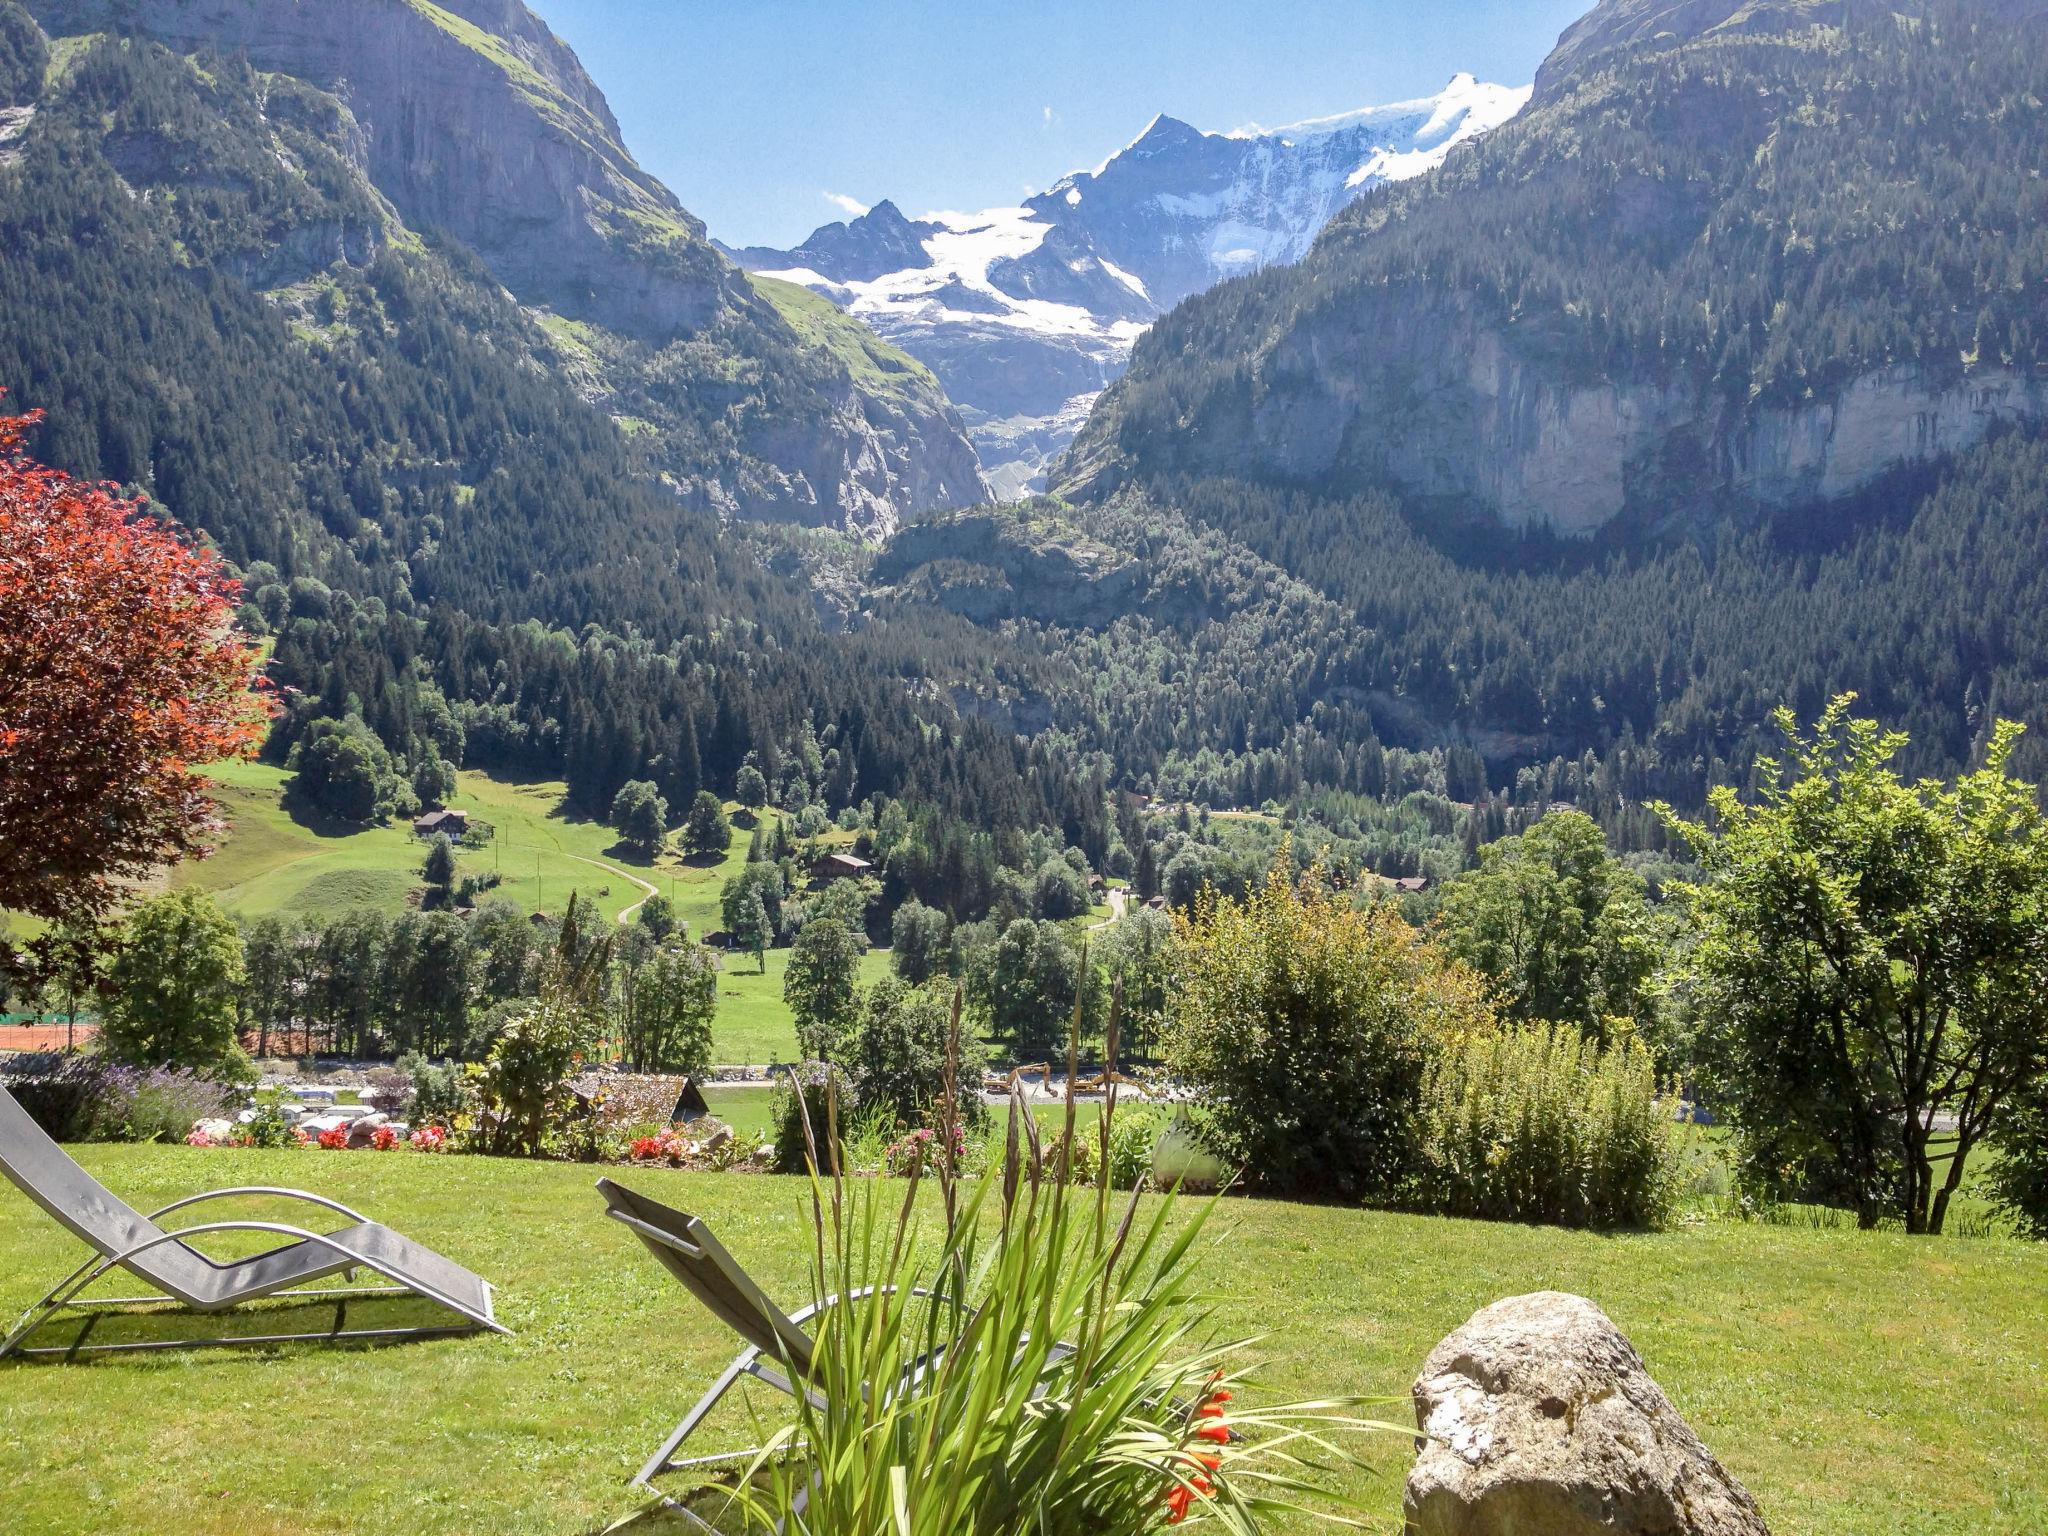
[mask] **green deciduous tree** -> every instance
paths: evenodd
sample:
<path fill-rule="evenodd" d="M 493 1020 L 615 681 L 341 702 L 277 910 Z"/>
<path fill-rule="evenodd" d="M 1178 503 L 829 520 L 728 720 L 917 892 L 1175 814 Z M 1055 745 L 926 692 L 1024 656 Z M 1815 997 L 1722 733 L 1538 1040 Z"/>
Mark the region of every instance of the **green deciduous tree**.
<path fill-rule="evenodd" d="M 697 792 L 682 828 L 682 841 L 687 852 L 703 856 L 724 855 L 731 841 L 731 826 L 722 804 L 713 792 L 706 790 Z"/>
<path fill-rule="evenodd" d="M 291 753 L 290 765 L 296 774 L 290 787 L 292 795 L 307 805 L 337 819 L 362 824 L 390 816 L 398 784 L 388 751 L 357 715 L 324 719 L 313 721 Z"/>
<path fill-rule="evenodd" d="M 432 741 L 427 739 L 413 765 L 411 776 L 411 784 L 415 797 L 423 809 L 437 809 L 445 806 L 456 792 L 458 783 L 455 767 L 446 760 Z"/>
<path fill-rule="evenodd" d="M 453 844 L 446 835 L 437 833 L 429 842 L 422 868 L 422 876 L 436 899 L 445 903 L 451 892 L 456 876 L 456 862 Z"/>
<path fill-rule="evenodd" d="M 685 926 L 679 918 L 673 903 L 666 894 L 655 893 L 642 902 L 635 916 L 636 924 L 658 942 L 685 931 Z"/>
<path fill-rule="evenodd" d="M 2048 1029 L 2048 847 L 2033 789 L 2005 771 L 2021 727 L 2002 721 L 1992 733 L 1983 767 L 1951 783 L 1902 781 L 1891 765 L 1907 739 L 1849 715 L 1852 694 L 1835 699 L 1806 738 L 1788 710 L 1774 718 L 1791 745 L 1787 762 L 1764 760 L 1755 803 L 1724 787 L 1711 796 L 1718 831 L 1665 814 L 1696 852 L 1706 877 L 1686 890 L 1698 932 L 1689 965 L 1702 1067 L 1714 1097 L 1739 1130 L 1744 1178 L 1763 1195 L 1814 1195 L 1853 1208 L 1864 1226 L 1895 1215 L 1914 1233 L 1940 1231 L 1969 1153 L 1999 1126 L 2015 1095 L 2040 1078 Z"/>
<path fill-rule="evenodd" d="M 1544 817 L 1519 836 L 1503 838 L 1480 849 L 1480 867 L 1447 883 L 1440 912 L 1443 943 L 1450 953 L 1500 983 L 1507 1012 L 1516 1019 L 1573 1022 L 1604 1039 L 1609 1019 L 1644 1020 L 1654 1007 L 1649 985 L 1662 956 L 1662 944 L 1639 876 L 1610 855 L 1600 827 L 1584 813 L 1563 810 Z"/>
<path fill-rule="evenodd" d="M 784 983 L 784 998 L 793 1011 L 800 1052 L 808 1059 L 837 1060 L 860 1003 L 856 980 L 861 951 L 844 923 L 832 918 L 817 918 L 805 924 L 792 949 Z"/>
<path fill-rule="evenodd" d="M 738 804 L 751 810 L 758 810 L 766 804 L 767 788 L 765 779 L 759 768 L 751 764 L 745 764 L 739 769 L 735 781 L 735 799 Z"/>
<path fill-rule="evenodd" d="M 1056 921 L 1078 917 L 1089 910 L 1089 892 L 1083 875 L 1064 859 L 1055 857 L 1043 862 L 1036 873 L 1033 884 L 1033 911 L 1039 918 Z"/>
<path fill-rule="evenodd" d="M 745 865 L 740 873 L 722 887 L 720 901 L 722 925 L 737 938 L 743 931 L 752 934 L 750 902 L 761 909 L 761 944 L 743 943 L 741 947 L 764 949 L 774 943 L 782 928 L 782 911 L 786 892 L 782 869 L 774 864 L 763 863 Z"/>
<path fill-rule="evenodd" d="M 1362 913 L 1334 896 L 1313 872 L 1296 884 L 1277 867 L 1264 886 L 1241 901 L 1205 899 L 1182 928 L 1168 1036 L 1168 1060 L 1209 1105 L 1216 1148 L 1262 1189 L 1347 1198 L 1389 1198 L 1401 1192 L 1414 1172 L 1417 1152 L 1412 1118 L 1434 1039 L 1496 1025 L 1486 981 L 1386 908 Z"/>
<path fill-rule="evenodd" d="M 1082 1022 L 1082 1044 L 1100 1032 L 1103 997 L 1098 976 L 1090 966 L 1085 975 L 1080 951 L 1063 927 L 1055 923 L 1019 918 L 1008 925 L 992 945 L 975 955 L 967 969 L 968 996 L 989 1032 L 1005 1042 L 1018 1061 L 1043 1061 L 1064 1055 L 1077 999 L 1086 985 Z"/>
<path fill-rule="evenodd" d="M 1096 941 L 1096 959 L 1122 990 L 1121 1054 L 1126 1060 L 1148 1058 L 1157 1050 L 1164 1027 L 1174 953 L 1174 921 L 1164 912 L 1133 904 L 1121 919 L 1100 931 Z"/>
<path fill-rule="evenodd" d="M 758 890 L 749 888 L 741 890 L 737 900 L 724 915 L 735 947 L 755 955 L 759 972 L 765 975 L 765 951 L 771 946 L 774 936 L 773 923 Z"/>
<path fill-rule="evenodd" d="M 173 891 L 140 904 L 128 918 L 110 974 L 108 1007 L 99 1036 L 104 1049 L 118 1059 L 141 1065 L 162 1065 L 245 1074 L 249 1065 L 237 1042 L 240 997 L 246 978 L 242 941 L 236 926 L 209 895 L 195 890 Z"/>
<path fill-rule="evenodd" d="M 698 1073 L 709 1064 L 712 1045 L 712 1027 L 717 1001 L 717 973 L 712 958 L 697 948 L 676 944 L 661 946 L 646 963 L 630 972 L 623 1030 L 626 1057 L 635 1070 Z"/>
<path fill-rule="evenodd" d="M 944 1095 L 954 984 L 943 978 L 918 986 L 893 976 L 880 979 L 863 997 L 841 1053 L 852 1082 L 857 1109 L 863 1116 L 882 1106 L 899 1122 L 917 1126 Z M 962 1122 L 973 1126 L 986 1118 L 986 1109 L 978 1088 L 985 1066 L 985 1051 L 964 1029 L 955 1082 L 967 1085 L 960 1108 Z"/>
<path fill-rule="evenodd" d="M 668 805 L 655 784 L 649 780 L 628 780 L 617 792 L 611 807 L 610 823 L 627 845 L 649 859 L 659 853 L 667 832 Z"/>
<path fill-rule="evenodd" d="M 951 924 L 945 912 L 926 906 L 913 896 L 898 907 L 891 924 L 892 965 L 897 975 L 913 985 L 920 984 L 947 970 Z"/>

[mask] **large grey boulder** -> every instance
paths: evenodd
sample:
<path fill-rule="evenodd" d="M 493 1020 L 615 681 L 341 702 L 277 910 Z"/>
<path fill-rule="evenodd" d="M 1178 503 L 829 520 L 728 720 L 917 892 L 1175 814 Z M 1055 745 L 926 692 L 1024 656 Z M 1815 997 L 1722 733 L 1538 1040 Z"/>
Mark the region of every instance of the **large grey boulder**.
<path fill-rule="evenodd" d="M 1404 1505 L 1411 1536 L 1769 1536 L 1752 1496 L 1713 1457 L 1650 1376 L 1639 1354 L 1603 1311 L 1586 1299 L 1555 1291 L 1508 1298 L 1481 1309 L 1433 1350 L 1413 1388 L 1418 1427 L 1418 1458 L 1406 1484 Z"/>

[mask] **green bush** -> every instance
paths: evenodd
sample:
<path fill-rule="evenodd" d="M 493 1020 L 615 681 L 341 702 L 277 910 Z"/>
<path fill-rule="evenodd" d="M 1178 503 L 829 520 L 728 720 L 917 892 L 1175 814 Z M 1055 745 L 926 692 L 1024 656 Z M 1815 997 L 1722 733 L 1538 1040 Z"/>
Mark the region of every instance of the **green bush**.
<path fill-rule="evenodd" d="M 1141 1187 L 1150 1179 L 1154 1150 L 1168 1122 L 1164 1110 L 1144 1104 L 1120 1110 L 1114 1118 L 1105 1165 L 1111 1188 L 1129 1191 Z"/>
<path fill-rule="evenodd" d="M 808 1062 L 789 1067 L 776 1088 L 771 1112 L 777 1172 L 802 1174 L 809 1165 L 804 1126 L 807 1111 L 811 1125 L 811 1138 L 820 1160 L 830 1166 L 828 1125 L 836 1121 L 843 1136 L 852 1131 L 853 1096 L 846 1074 L 822 1062 Z"/>
<path fill-rule="evenodd" d="M 542 1156 L 560 1136 L 574 1100 L 567 1083 L 585 1061 L 593 1033 L 588 1013 L 560 995 L 524 1001 L 507 1009 L 490 1056 L 472 1080 L 478 1106 L 478 1134 L 482 1150 L 498 1154 Z"/>
<path fill-rule="evenodd" d="M 1999 1155 L 1986 1180 L 1990 1198 L 2017 1231 L 2037 1239 L 2048 1240 L 2048 1078 L 2042 1078 L 2019 1095 L 1998 1135 Z"/>
<path fill-rule="evenodd" d="M 1444 1042 L 1426 1073 L 1418 1122 L 1422 1168 L 1418 1185 L 1422 1204 L 1438 1213 L 1599 1228 L 1660 1226 L 1671 1217 L 1679 1180 L 1679 1144 L 1670 1104 L 1660 1097 L 1651 1055 L 1631 1036 L 1604 1050 L 1569 1023 L 1473 1030 Z"/>
<path fill-rule="evenodd" d="M 416 1127 L 430 1124 L 449 1125 L 465 1108 L 465 1095 L 462 1070 L 454 1065 L 437 1066 L 422 1053 L 408 1052 L 398 1059 L 395 1070 L 411 1081 L 412 1095 L 403 1117 Z"/>
<path fill-rule="evenodd" d="M 1167 1040 L 1169 1061 L 1178 1075 L 1196 1088 L 1210 1116 L 1205 1136 L 1218 1156 L 1260 1189 L 1273 1193 L 1351 1199 L 1394 1200 L 1408 1187 L 1415 1170 L 1414 1112 L 1424 1067 L 1435 1040 L 1495 1025 L 1487 983 L 1389 910 L 1359 912 L 1329 890 L 1316 870 L 1297 883 L 1286 873 L 1292 860 L 1284 847 L 1266 884 L 1239 902 L 1205 896 L 1181 934 Z"/>

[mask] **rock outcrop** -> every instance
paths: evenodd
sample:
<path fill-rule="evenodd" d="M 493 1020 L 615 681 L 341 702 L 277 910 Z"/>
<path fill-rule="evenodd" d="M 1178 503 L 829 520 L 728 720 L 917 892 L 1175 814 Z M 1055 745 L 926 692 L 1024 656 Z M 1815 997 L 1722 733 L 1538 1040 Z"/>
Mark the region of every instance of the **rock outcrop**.
<path fill-rule="evenodd" d="M 1143 562 L 1086 537 L 1076 529 L 1030 519 L 1007 510 L 968 513 L 908 527 L 897 534 L 877 559 L 870 576 L 877 585 L 894 586 L 981 625 L 1019 618 L 1068 627 L 1097 627 L 1113 621 L 1145 593 L 1148 575 Z"/>
<path fill-rule="evenodd" d="M 1769 1536 L 1753 1498 L 1717 1461 L 1679 1415 L 1629 1342 L 1595 1304 L 1574 1295 L 1542 1292 L 1505 1299 L 1482 1309 L 1432 1350 L 1413 1388 L 1420 1450 L 1403 1498 L 1409 1536 Z"/>
<path fill-rule="evenodd" d="M 1437 302 L 1387 303 L 1331 312 L 1290 332 L 1269 354 L 1259 395 L 1234 426 L 1182 444 L 1182 467 L 1287 482 L 1393 483 L 1415 498 L 1478 507 L 1512 527 L 1546 526 L 1565 535 L 1589 535 L 1632 507 L 1767 512 L 1832 501 L 1860 492 L 1900 467 L 1974 447 L 1999 425 L 2048 417 L 2048 378 L 1999 367 L 1935 371 L 1910 364 L 1876 370 L 1792 404 L 1738 401 L 1694 375 L 1588 377 L 1555 367 L 1547 357 L 1452 295 Z M 1083 435 L 1061 489 L 1086 494 L 1103 445 Z"/>
<path fill-rule="evenodd" d="M 1977 27 L 1901 27 L 1886 0 L 1844 0 L 1608 0 L 1565 35 L 1531 108 L 1422 177 L 1340 212 L 1302 261 L 1192 299 L 1153 325 L 1052 476 L 1055 492 L 1082 498 L 1171 475 L 1240 479 L 1331 495 L 1388 490 L 1423 520 L 1452 532 L 1474 520 L 1585 537 L 1618 522 L 1618 539 L 1767 521 L 1786 511 L 1852 518 L 1884 496 L 1890 479 L 1973 448 L 1999 428 L 2048 422 L 2048 349 L 2041 344 L 2031 230 L 2039 223 L 2037 163 L 2048 134 L 2027 18 L 2048 12 L 2048 0 L 1971 0 Z M 1930 194 L 1938 166 L 1981 165 L 1997 190 Z M 1925 215 L 1814 221 L 1813 207 L 1923 209 Z M 2032 104 L 2018 116 L 1996 107 L 2005 94 Z M 1830 48 L 1814 47 L 1807 31 L 1835 27 Z"/>

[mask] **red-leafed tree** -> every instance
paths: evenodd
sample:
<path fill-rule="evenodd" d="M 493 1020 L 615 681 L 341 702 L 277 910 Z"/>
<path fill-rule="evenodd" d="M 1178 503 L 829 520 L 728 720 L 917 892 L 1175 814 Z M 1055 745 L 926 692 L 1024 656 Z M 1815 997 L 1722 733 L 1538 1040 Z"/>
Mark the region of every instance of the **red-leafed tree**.
<path fill-rule="evenodd" d="M 230 622 L 238 587 L 211 552 L 186 543 L 109 487 L 84 484 L 32 461 L 24 451 L 25 434 L 41 413 L 0 419 L 0 907 L 56 921 L 93 922 L 107 912 L 124 883 L 172 860 L 202 852 L 216 811 L 194 766 L 254 750 L 268 707 L 256 690 L 260 660 Z"/>

